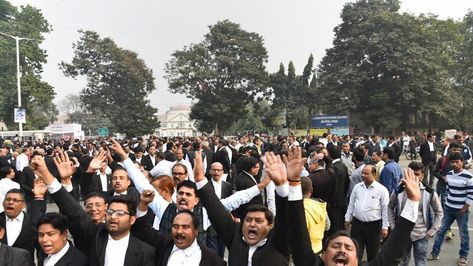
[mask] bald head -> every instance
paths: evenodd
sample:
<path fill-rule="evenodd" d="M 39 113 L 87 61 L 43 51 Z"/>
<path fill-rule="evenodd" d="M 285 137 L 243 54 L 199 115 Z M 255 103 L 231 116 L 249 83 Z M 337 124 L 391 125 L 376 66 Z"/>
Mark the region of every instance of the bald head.
<path fill-rule="evenodd" d="M 211 164 L 211 168 L 210 172 L 214 181 L 220 181 L 221 178 L 223 174 L 223 166 L 222 164 L 218 162 L 215 162 Z"/>

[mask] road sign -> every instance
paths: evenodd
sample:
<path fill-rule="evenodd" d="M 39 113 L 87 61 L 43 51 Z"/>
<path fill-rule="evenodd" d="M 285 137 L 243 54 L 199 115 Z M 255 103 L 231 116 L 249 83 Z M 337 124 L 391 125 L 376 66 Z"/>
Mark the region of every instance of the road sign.
<path fill-rule="evenodd" d="M 312 118 L 311 123 L 311 127 L 314 128 L 347 128 L 348 126 L 348 116 L 346 115 L 318 115 L 313 117 Z"/>
<path fill-rule="evenodd" d="M 14 122 L 17 123 L 26 123 L 26 112 L 24 108 L 14 108 Z"/>
<path fill-rule="evenodd" d="M 98 131 L 98 135 L 101 136 L 107 136 L 109 135 L 109 131 L 108 128 L 104 127 L 105 128 L 99 128 Z"/>

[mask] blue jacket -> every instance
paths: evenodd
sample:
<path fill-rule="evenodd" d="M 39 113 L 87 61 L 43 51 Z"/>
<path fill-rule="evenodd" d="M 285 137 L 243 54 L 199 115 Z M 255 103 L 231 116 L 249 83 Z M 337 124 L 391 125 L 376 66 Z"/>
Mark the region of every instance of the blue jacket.
<path fill-rule="evenodd" d="M 379 181 L 382 184 L 386 187 L 390 195 L 395 189 L 398 185 L 402 176 L 402 171 L 399 165 L 393 160 L 388 160 L 385 164 L 383 169 L 380 174 Z"/>

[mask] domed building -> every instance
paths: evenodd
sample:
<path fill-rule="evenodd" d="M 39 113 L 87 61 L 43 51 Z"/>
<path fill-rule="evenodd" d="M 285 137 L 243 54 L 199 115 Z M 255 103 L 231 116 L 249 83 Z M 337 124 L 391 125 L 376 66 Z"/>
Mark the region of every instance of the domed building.
<path fill-rule="evenodd" d="M 180 104 L 171 107 L 164 115 L 160 115 L 159 119 L 161 126 L 157 131 L 158 137 L 168 137 L 181 136 L 186 137 L 197 136 L 198 132 L 194 125 L 194 121 L 190 119 L 190 111 L 191 107 L 187 104 Z"/>

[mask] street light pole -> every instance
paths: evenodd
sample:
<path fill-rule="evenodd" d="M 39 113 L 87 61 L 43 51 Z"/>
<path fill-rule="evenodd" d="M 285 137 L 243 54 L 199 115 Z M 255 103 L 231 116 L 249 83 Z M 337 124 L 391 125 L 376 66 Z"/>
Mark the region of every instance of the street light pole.
<path fill-rule="evenodd" d="M 17 73 L 17 80 L 18 100 L 18 108 L 21 108 L 21 91 L 20 72 L 20 65 L 19 46 L 19 41 L 22 40 L 33 40 L 35 39 L 25 38 L 15 36 L 0 32 L 2 35 L 13 38 L 15 40 L 16 46 L 16 53 Z M 22 140 L 23 135 L 23 131 L 22 122 L 19 122 L 19 134 L 20 140 Z"/>

